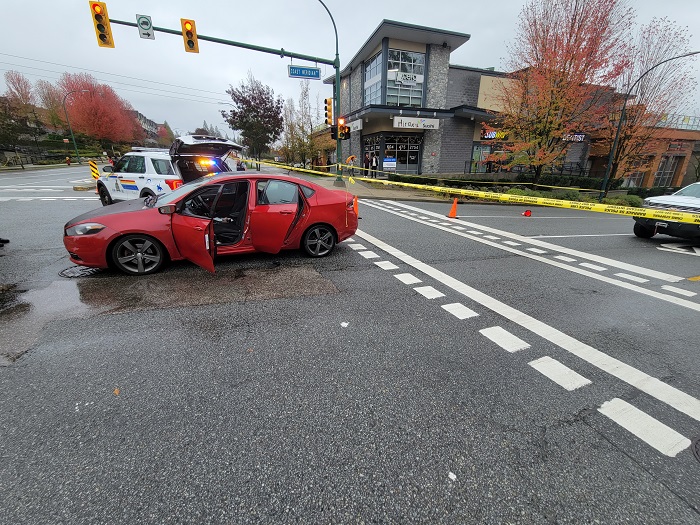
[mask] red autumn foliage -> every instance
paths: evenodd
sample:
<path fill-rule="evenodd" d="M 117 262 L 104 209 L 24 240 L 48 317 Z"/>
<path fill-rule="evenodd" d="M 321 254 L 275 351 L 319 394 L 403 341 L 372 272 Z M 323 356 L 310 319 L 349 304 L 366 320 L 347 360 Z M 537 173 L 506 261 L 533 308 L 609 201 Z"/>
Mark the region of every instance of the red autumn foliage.
<path fill-rule="evenodd" d="M 143 140 L 145 133 L 136 118 L 134 110 L 128 102 L 118 96 L 110 86 L 105 84 L 99 84 L 91 75 L 84 73 L 73 74 L 65 73 L 58 82 L 58 86 L 64 97 L 66 109 L 74 132 L 81 133 L 103 140 L 114 142 L 130 142 Z"/>

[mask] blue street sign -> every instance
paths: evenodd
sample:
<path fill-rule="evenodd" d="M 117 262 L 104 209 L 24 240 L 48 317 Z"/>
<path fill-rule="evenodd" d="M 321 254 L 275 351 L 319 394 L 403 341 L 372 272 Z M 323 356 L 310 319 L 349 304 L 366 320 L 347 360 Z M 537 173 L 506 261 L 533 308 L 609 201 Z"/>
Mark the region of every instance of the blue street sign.
<path fill-rule="evenodd" d="M 316 79 L 320 79 L 320 68 L 288 65 L 288 73 L 290 78 Z"/>

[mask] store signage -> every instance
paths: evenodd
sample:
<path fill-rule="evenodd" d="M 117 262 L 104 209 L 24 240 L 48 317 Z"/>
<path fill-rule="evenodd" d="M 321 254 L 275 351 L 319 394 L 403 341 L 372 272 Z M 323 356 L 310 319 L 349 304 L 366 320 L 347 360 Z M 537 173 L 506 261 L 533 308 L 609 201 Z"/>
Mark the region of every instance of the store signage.
<path fill-rule="evenodd" d="M 393 127 L 396 128 L 421 129 L 439 129 L 439 119 L 429 119 L 409 117 L 394 117 L 393 122 Z"/>
<path fill-rule="evenodd" d="M 353 132 L 360 131 L 362 128 L 363 120 L 359 119 L 349 123 L 350 131 Z"/>
<path fill-rule="evenodd" d="M 391 69 L 387 78 L 390 80 L 394 80 L 397 84 L 408 85 L 413 86 L 418 84 L 422 84 L 424 80 L 424 75 L 413 73 L 393 71 Z"/>
<path fill-rule="evenodd" d="M 581 133 L 577 133 L 573 134 L 565 134 L 563 140 L 569 142 L 583 142 L 585 139 L 585 134 Z"/>
<path fill-rule="evenodd" d="M 396 157 L 383 157 L 382 169 L 386 171 L 395 171 L 396 169 Z"/>
<path fill-rule="evenodd" d="M 482 128 L 481 133 L 481 139 L 484 140 L 498 139 L 499 140 L 505 139 L 507 135 L 505 131 L 495 131 L 497 130 L 488 131 Z"/>

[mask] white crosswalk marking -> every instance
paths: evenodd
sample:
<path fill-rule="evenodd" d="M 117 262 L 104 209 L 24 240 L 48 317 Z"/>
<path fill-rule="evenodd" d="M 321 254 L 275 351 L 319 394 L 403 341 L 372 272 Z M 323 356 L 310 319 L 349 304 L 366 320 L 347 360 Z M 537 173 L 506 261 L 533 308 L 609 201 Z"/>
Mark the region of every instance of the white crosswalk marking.
<path fill-rule="evenodd" d="M 654 418 L 625 401 L 618 398 L 615 398 L 602 404 L 598 411 L 606 416 L 660 452 L 673 458 L 680 452 L 690 446 L 690 440 Z"/>

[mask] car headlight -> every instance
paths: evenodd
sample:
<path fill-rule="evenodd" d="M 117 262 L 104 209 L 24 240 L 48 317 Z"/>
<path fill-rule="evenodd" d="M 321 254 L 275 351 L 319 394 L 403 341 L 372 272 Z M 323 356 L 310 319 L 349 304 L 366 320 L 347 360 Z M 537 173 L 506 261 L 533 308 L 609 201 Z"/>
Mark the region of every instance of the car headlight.
<path fill-rule="evenodd" d="M 103 230 L 105 227 L 104 225 L 97 223 L 84 223 L 65 229 L 65 236 L 73 236 L 90 235 L 95 234 Z"/>

